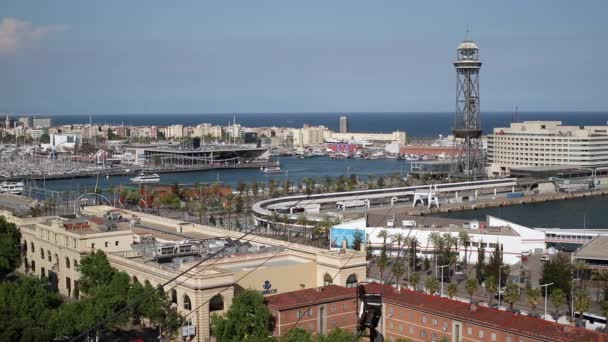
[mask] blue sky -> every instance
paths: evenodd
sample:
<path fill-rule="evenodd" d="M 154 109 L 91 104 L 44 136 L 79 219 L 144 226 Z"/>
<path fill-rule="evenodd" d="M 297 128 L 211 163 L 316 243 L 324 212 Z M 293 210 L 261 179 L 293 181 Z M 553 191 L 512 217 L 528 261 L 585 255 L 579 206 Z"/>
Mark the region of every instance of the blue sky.
<path fill-rule="evenodd" d="M 455 56 L 455 49 L 469 24 L 472 38 L 478 43 L 483 64 L 481 75 L 481 111 L 510 111 L 518 104 L 521 111 L 600 111 L 608 109 L 608 25 L 605 21 L 608 5 L 606 1 L 515 0 L 511 1 L 329 1 L 263 1 L 135 1 L 60 1 L 3 0 L 0 6 L 0 111 L 52 113 L 218 113 L 283 112 L 450 111 L 454 108 L 455 74 L 451 63 Z"/>

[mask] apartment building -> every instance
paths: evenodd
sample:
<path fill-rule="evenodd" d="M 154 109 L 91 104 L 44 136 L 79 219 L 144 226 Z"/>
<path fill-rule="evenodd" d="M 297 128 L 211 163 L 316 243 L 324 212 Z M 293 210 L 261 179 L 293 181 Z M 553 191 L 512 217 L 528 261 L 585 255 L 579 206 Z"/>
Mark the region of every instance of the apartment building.
<path fill-rule="evenodd" d="M 413 341 L 488 342 L 555 342 L 578 341 L 599 342 L 608 341 L 608 335 L 599 332 L 556 323 L 541 319 L 459 301 L 406 289 L 398 290 L 391 286 L 376 284 L 366 284 L 366 293 L 378 293 L 382 295 L 383 311 L 378 329 L 386 341 L 409 340 Z M 267 297 L 267 305 L 275 319 L 274 336 L 284 336 L 290 329 L 297 326 L 313 333 L 326 333 L 337 327 L 351 331 L 356 328 L 356 289 L 333 285 L 318 289 L 308 289 Z"/>
<path fill-rule="evenodd" d="M 552 165 L 592 168 L 608 166 L 608 126 L 564 126 L 561 121 L 525 121 L 521 123 L 511 123 L 510 127 L 494 128 L 493 133 L 487 136 L 487 156 L 489 165 L 488 170 L 490 176 L 510 176 L 510 168 L 523 167 L 554 166 Z"/>
<path fill-rule="evenodd" d="M 314 146 L 322 146 L 324 142 L 324 138 L 325 132 L 329 132 L 327 128 L 323 126 L 313 127 L 306 127 L 306 126 L 300 129 L 293 129 L 293 146 L 303 147 Z"/>

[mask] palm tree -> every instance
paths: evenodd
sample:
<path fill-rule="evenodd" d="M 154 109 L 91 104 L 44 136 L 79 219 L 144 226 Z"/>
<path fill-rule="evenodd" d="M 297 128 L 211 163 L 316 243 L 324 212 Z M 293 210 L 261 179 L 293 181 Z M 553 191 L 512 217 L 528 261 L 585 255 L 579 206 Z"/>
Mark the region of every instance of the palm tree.
<path fill-rule="evenodd" d="M 486 289 L 489 296 L 489 305 L 491 306 L 494 296 L 494 295 L 497 291 L 497 287 L 498 287 L 496 278 L 492 275 L 487 278 L 485 282 L 486 285 Z"/>
<path fill-rule="evenodd" d="M 388 257 L 387 257 L 385 249 L 383 248 L 381 253 L 376 264 L 377 264 L 378 267 L 380 272 L 380 283 L 382 284 L 384 280 L 384 272 L 386 268 L 388 265 Z"/>
<path fill-rule="evenodd" d="M 580 289 L 575 293 L 574 302 L 574 306 L 576 311 L 580 313 L 579 317 L 577 319 L 577 325 L 581 325 L 582 319 L 583 319 L 582 314 L 584 312 L 588 311 L 590 307 L 590 301 L 591 303 L 590 297 L 587 291 L 582 289 Z"/>
<path fill-rule="evenodd" d="M 509 283 L 508 283 L 505 289 L 504 296 L 504 301 L 509 304 L 509 308 L 512 312 L 513 311 L 513 307 L 516 302 L 520 299 L 520 290 L 516 283 L 511 282 Z"/>
<path fill-rule="evenodd" d="M 472 278 L 468 278 L 465 283 L 465 288 L 467 292 L 469 295 L 469 302 L 472 303 L 473 301 L 473 296 L 476 291 L 478 287 L 478 284 L 477 279 Z"/>
<path fill-rule="evenodd" d="M 420 281 L 420 277 L 418 273 L 416 272 L 413 272 L 409 278 L 409 281 L 412 286 L 414 290 L 416 290 L 419 282 Z"/>
<path fill-rule="evenodd" d="M 458 239 L 460 243 L 464 248 L 464 262 L 465 270 L 466 270 L 468 262 L 468 257 L 467 259 L 468 251 L 468 245 L 470 244 L 471 240 L 469 233 L 466 231 L 461 231 L 460 233 L 459 231 Z"/>
<path fill-rule="evenodd" d="M 456 295 L 457 291 L 457 284 L 455 283 L 450 283 L 448 286 L 447 290 L 448 296 L 451 299 Z"/>
<path fill-rule="evenodd" d="M 388 236 L 389 236 L 387 231 L 383 229 L 383 230 L 378 233 L 377 237 L 382 238 L 383 238 L 383 244 L 386 245 L 386 243 Z"/>
<path fill-rule="evenodd" d="M 441 253 L 441 251 L 443 248 L 443 239 L 439 232 L 433 232 L 429 234 L 428 241 L 429 242 L 433 245 L 433 259 L 435 266 L 437 263 L 437 254 Z"/>
<path fill-rule="evenodd" d="M 417 261 L 416 259 L 417 255 L 416 253 L 419 242 L 417 238 L 415 237 L 411 237 L 410 240 L 409 249 L 410 261 L 408 265 L 411 265 L 411 268 L 413 268 L 413 272 L 416 272 L 416 267 Z"/>
<path fill-rule="evenodd" d="M 276 231 L 276 227 L 281 218 L 277 211 L 272 211 L 272 212 L 269 218 L 271 228 L 273 232 L 273 236 Z"/>
<path fill-rule="evenodd" d="M 541 291 L 537 288 L 532 288 L 527 291 L 527 298 L 528 304 L 531 308 L 532 314 L 536 314 L 535 313 L 536 308 L 539 303 L 539 300 L 541 296 Z"/>
<path fill-rule="evenodd" d="M 429 292 L 429 294 L 433 295 L 437 292 L 438 286 L 438 280 L 434 277 L 427 277 L 425 281 L 425 286 Z"/>
<path fill-rule="evenodd" d="M 401 246 L 403 242 L 404 244 L 405 238 L 404 234 L 399 232 L 400 233 L 398 233 L 391 235 L 391 244 L 395 243 L 396 242 L 398 246 L 397 251 L 397 259 L 399 259 L 400 258 Z"/>
<path fill-rule="evenodd" d="M 395 262 L 392 266 L 391 271 L 396 280 L 396 282 L 398 286 L 398 288 L 400 288 L 401 282 L 402 277 L 404 273 L 404 268 L 403 264 L 399 262 Z"/>
<path fill-rule="evenodd" d="M 566 298 L 565 294 L 562 289 L 558 288 L 556 288 L 551 292 L 550 297 L 551 302 L 555 308 L 555 312 L 556 322 L 559 316 L 559 311 L 561 307 L 565 302 Z"/>

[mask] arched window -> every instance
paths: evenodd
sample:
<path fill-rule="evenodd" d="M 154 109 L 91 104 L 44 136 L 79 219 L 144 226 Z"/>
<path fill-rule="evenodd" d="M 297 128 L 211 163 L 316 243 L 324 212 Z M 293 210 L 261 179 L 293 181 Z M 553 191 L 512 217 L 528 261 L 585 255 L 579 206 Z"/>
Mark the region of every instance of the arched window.
<path fill-rule="evenodd" d="M 137 277 L 135 276 L 133 276 L 132 280 L 133 284 L 138 283 L 139 282 Z"/>
<path fill-rule="evenodd" d="M 31 252 L 34 253 L 35 253 L 35 247 L 33 242 L 30 243 L 31 248 Z"/>
<path fill-rule="evenodd" d="M 347 278 L 346 283 L 346 287 L 348 288 L 352 288 L 357 287 L 358 280 L 356 274 L 352 274 Z"/>
<path fill-rule="evenodd" d="M 209 310 L 210 312 L 215 311 L 219 311 L 224 310 L 224 301 L 222 296 L 218 294 L 211 298 L 210 302 L 209 303 Z"/>
<path fill-rule="evenodd" d="M 171 303 L 177 304 L 177 292 L 174 288 L 172 291 L 171 289 Z"/>
<path fill-rule="evenodd" d="M 184 295 L 183 302 L 183 308 L 186 310 L 192 310 L 191 303 L 190 299 L 188 295 Z"/>
<path fill-rule="evenodd" d="M 77 258 L 76 260 L 75 258 L 73 262 L 74 268 L 74 269 L 78 271 L 78 266 L 79 266 Z"/>
<path fill-rule="evenodd" d="M 68 270 L 70 267 L 70 261 L 69 257 L 65 257 L 65 266 Z"/>
<path fill-rule="evenodd" d="M 47 255 L 49 263 L 50 262 L 52 261 L 51 254 L 50 250 L 47 250 Z"/>
<path fill-rule="evenodd" d="M 27 253 L 27 246 L 28 248 L 27 241 L 25 240 L 23 241 L 22 250 L 22 254 L 24 257 Z"/>
<path fill-rule="evenodd" d="M 144 288 L 145 287 L 151 286 L 150 282 L 147 280 L 145 280 L 143 286 L 144 284 Z"/>
<path fill-rule="evenodd" d="M 324 276 L 324 286 L 328 286 L 333 284 L 333 279 L 327 272 Z"/>
<path fill-rule="evenodd" d="M 45 253 L 43 248 L 40 248 L 40 254 L 42 259 L 44 260 L 45 258 Z"/>

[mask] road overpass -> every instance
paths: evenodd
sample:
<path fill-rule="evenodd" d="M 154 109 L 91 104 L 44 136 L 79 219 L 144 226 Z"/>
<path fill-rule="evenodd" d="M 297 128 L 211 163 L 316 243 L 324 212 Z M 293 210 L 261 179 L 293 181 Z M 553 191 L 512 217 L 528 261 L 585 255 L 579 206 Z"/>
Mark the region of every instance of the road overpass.
<path fill-rule="evenodd" d="M 396 202 L 412 200 L 416 194 L 432 191 L 436 194 L 452 194 L 456 197 L 460 194 L 467 193 L 475 196 L 480 191 L 493 191 L 495 196 L 498 191 L 514 192 L 517 185 L 517 179 L 513 178 L 447 183 L 428 185 L 363 190 L 305 195 L 290 196 L 270 199 L 255 203 L 252 208 L 256 223 L 267 222 L 273 211 L 287 215 L 290 220 L 295 221 L 302 212 L 318 212 L 321 206 L 331 204 L 335 205 L 339 202 L 364 202 L 368 207 L 374 203 L 388 203 L 392 205 Z"/>

